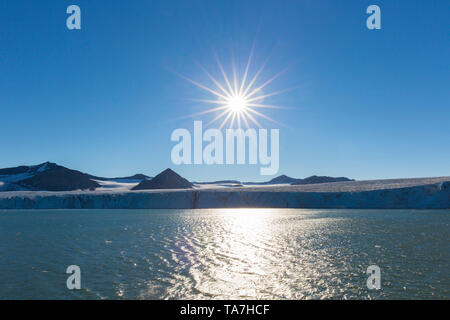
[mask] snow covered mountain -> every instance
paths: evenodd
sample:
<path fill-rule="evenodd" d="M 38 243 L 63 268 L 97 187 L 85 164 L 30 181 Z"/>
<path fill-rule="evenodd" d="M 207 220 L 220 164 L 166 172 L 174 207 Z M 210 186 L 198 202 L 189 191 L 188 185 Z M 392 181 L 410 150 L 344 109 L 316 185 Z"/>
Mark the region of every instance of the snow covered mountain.
<path fill-rule="evenodd" d="M 52 191 L 64 191 L 94 189 L 100 186 L 98 183 L 90 179 L 88 175 L 78 171 L 69 169 L 50 162 L 46 162 L 41 164 L 32 166 L 22 166 L 4 169 L 0 169 L 0 191 L 17 191 L 22 190 L 37 191 L 41 190 Z"/>
<path fill-rule="evenodd" d="M 11 168 L 0 169 L 0 191 L 64 191 L 87 190 L 94 190 L 98 188 L 107 188 L 130 189 L 141 181 L 150 178 L 142 174 L 137 174 L 129 177 L 115 178 L 107 178 L 97 177 L 61 166 L 50 162 L 46 162 L 38 165 L 13 167 Z"/>
<path fill-rule="evenodd" d="M 154 189 L 175 189 L 196 187 L 200 188 L 217 187 L 231 187 L 277 185 L 285 184 L 288 185 L 298 185 L 350 181 L 353 181 L 347 178 L 338 178 L 322 176 L 314 176 L 303 179 L 297 179 L 282 175 L 266 182 L 246 182 L 242 183 L 234 180 L 228 180 L 212 182 L 192 183 L 180 176 L 169 168 L 153 178 L 143 174 L 136 174 L 132 176 L 111 178 L 100 177 L 73 170 L 50 162 L 46 162 L 38 165 L 13 167 L 11 168 L 0 169 L 0 191 L 74 191 L 78 190 L 119 191 L 124 191 Z"/>

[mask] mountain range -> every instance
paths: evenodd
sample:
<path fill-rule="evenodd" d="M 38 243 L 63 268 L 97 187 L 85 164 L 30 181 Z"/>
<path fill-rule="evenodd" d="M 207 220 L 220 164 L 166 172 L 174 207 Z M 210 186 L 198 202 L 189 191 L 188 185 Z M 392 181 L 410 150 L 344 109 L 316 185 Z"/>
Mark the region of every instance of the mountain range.
<path fill-rule="evenodd" d="M 70 169 L 51 162 L 46 162 L 38 165 L 13 167 L 11 168 L 0 169 L 0 191 L 63 191 L 86 190 L 94 190 L 101 187 L 104 188 L 115 184 L 129 185 L 129 190 L 170 189 L 180 189 L 193 188 L 196 184 L 203 185 L 220 185 L 220 183 L 231 182 L 236 185 L 265 185 L 282 184 L 299 185 L 349 181 L 353 180 L 343 177 L 312 176 L 304 179 L 297 179 L 282 175 L 266 182 L 258 183 L 250 182 L 244 183 L 234 180 L 228 180 L 212 182 L 192 183 L 179 175 L 171 169 L 167 169 L 162 172 L 153 178 L 143 174 L 136 174 L 132 176 L 111 178 L 107 178 L 95 176 L 75 170 Z"/>

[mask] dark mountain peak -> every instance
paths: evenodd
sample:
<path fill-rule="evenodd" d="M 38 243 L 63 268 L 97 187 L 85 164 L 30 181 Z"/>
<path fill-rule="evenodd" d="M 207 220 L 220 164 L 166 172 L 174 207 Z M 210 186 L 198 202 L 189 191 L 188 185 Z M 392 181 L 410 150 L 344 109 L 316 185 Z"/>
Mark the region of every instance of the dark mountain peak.
<path fill-rule="evenodd" d="M 45 162 L 38 165 L 36 166 L 50 165 L 55 166 L 58 164 L 48 161 Z"/>
<path fill-rule="evenodd" d="M 300 180 L 292 184 L 294 185 L 313 184 L 323 183 L 340 182 L 350 181 L 354 181 L 354 180 L 344 177 L 338 177 L 320 176 L 314 175 Z"/>
<path fill-rule="evenodd" d="M 193 184 L 169 168 L 160 173 L 156 176 L 150 180 L 144 180 L 140 182 L 137 186 L 132 189 L 134 190 L 159 189 L 175 189 L 192 188 Z"/>
<path fill-rule="evenodd" d="M 88 175 L 78 171 L 69 169 L 48 161 L 37 165 L 29 166 L 21 166 L 12 168 L 0 169 L 0 176 L 5 176 L 4 179 L 3 190 L 32 190 L 39 191 L 43 190 L 48 191 L 69 191 L 83 189 L 94 189 L 100 185 L 90 179 Z"/>
<path fill-rule="evenodd" d="M 159 174 L 159 175 L 168 174 L 174 174 L 179 176 L 176 172 L 169 168 L 166 169 Z"/>
<path fill-rule="evenodd" d="M 319 176 L 315 175 L 308 177 L 304 179 L 299 179 L 293 178 L 285 175 L 281 175 L 275 178 L 274 178 L 268 182 L 265 183 L 268 184 L 285 184 L 300 185 L 309 184 L 326 183 L 337 182 L 354 181 L 345 177 L 339 177 Z"/>
<path fill-rule="evenodd" d="M 135 174 L 135 175 L 128 177 L 122 178 L 124 179 L 128 179 L 143 180 L 149 179 L 150 177 L 146 175 L 142 174 Z"/>
<path fill-rule="evenodd" d="M 32 168 L 34 170 L 40 172 L 44 171 L 58 167 L 62 167 L 54 163 L 48 161 L 43 163 L 42 163 L 36 166 L 29 167 Z"/>
<path fill-rule="evenodd" d="M 30 177 L 16 182 L 21 186 L 31 190 L 62 191 L 70 191 L 82 189 L 94 189 L 100 186 L 99 184 L 91 180 L 89 176 L 79 171 L 69 169 L 65 167 L 57 165 L 58 164 L 48 162 L 38 166 Z"/>
<path fill-rule="evenodd" d="M 46 162 L 36 165 L 29 166 L 23 165 L 15 167 L 0 169 L 0 175 L 16 175 L 23 174 L 32 175 L 36 173 L 38 171 L 42 171 L 58 166 L 54 163 L 49 162 Z"/>
<path fill-rule="evenodd" d="M 277 184 L 292 183 L 297 182 L 298 179 L 293 178 L 286 175 L 281 175 L 279 176 L 274 178 L 270 180 L 267 184 Z"/>
<path fill-rule="evenodd" d="M 166 169 L 154 177 L 152 180 L 157 179 L 165 180 L 176 179 L 184 179 L 177 173 L 171 169 L 169 168 Z"/>

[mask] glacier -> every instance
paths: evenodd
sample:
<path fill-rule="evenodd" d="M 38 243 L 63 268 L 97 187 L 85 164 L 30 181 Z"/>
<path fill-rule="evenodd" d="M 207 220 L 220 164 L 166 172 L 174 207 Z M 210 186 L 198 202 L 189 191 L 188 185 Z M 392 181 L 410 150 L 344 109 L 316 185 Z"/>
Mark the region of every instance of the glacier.
<path fill-rule="evenodd" d="M 224 208 L 290 208 L 363 209 L 450 209 L 450 177 L 442 178 L 404 179 L 341 182 L 299 186 L 287 185 L 230 187 L 204 186 L 191 189 L 167 190 L 145 190 L 135 191 L 120 189 L 103 189 L 99 191 L 73 191 L 57 192 L 35 191 L 13 191 L 0 193 L 0 209 L 165 209 Z"/>

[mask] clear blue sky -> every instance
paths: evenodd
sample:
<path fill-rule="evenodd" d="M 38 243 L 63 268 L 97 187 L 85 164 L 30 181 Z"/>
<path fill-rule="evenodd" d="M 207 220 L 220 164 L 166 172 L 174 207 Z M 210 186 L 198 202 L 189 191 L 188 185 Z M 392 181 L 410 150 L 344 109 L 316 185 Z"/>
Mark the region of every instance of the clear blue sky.
<path fill-rule="evenodd" d="M 245 64 L 252 42 L 256 39 L 255 68 L 271 56 L 262 77 L 266 79 L 285 68 L 289 71 L 269 86 L 268 92 L 293 87 L 297 89 L 270 99 L 272 103 L 293 108 L 267 111 L 268 115 L 287 126 L 280 128 L 280 174 L 301 177 L 317 174 L 361 179 L 450 175 L 450 1 L 370 1 L 256 0 L 196 1 L 190 0 L 170 1 L 74 0 L 70 1 L 2 0 L 0 4 L 0 167 L 51 161 L 89 173 L 105 176 L 129 175 L 138 172 L 154 175 L 169 166 L 190 180 L 236 179 L 261 181 L 270 178 L 259 176 L 259 166 L 173 166 L 170 157 L 171 148 L 170 133 L 177 128 L 192 128 L 193 119 L 180 117 L 202 110 L 204 106 L 193 103 L 189 98 L 211 98 L 203 92 L 175 74 L 181 73 L 201 82 L 207 82 L 206 76 L 194 62 L 199 62 L 213 73 L 217 73 L 214 57 L 215 50 L 229 70 L 229 57 L 233 54 L 240 67 Z M 66 27 L 66 7 L 71 4 L 80 5 L 82 12 L 82 31 L 69 31 Z M 382 30 L 371 31 L 366 28 L 366 9 L 371 3 L 381 6 Z"/>

